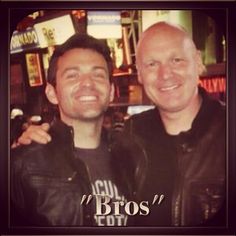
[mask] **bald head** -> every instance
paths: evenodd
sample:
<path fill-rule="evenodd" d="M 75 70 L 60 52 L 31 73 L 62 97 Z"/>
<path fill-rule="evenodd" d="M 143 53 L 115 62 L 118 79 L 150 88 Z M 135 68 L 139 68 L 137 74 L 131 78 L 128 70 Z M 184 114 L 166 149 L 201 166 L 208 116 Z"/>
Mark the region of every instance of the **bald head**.
<path fill-rule="evenodd" d="M 185 40 L 188 45 L 185 45 L 191 47 L 196 50 L 195 44 L 193 42 L 190 36 L 185 30 L 185 29 L 181 27 L 176 25 L 176 26 L 166 22 L 159 22 L 151 26 L 146 30 L 142 34 L 138 43 L 137 50 L 137 57 L 139 57 L 139 53 L 143 46 L 148 45 L 150 40 L 154 40 L 158 42 L 166 42 L 170 40 L 174 40 L 178 39 Z"/>
<path fill-rule="evenodd" d="M 154 24 L 144 31 L 140 38 L 137 47 L 136 58 L 137 64 L 137 68 L 139 63 L 142 58 L 143 54 L 151 47 L 153 48 L 153 53 L 159 53 L 161 48 L 165 48 L 168 43 L 171 47 L 172 46 L 172 42 L 175 42 L 175 45 L 182 47 L 183 47 L 187 50 L 189 50 L 194 54 L 198 53 L 195 45 L 191 37 L 187 31 L 182 27 L 178 25 L 174 25 L 166 22 L 159 22 L 155 24 Z M 159 51 L 154 49 L 153 45 L 155 44 L 157 49 L 159 49 Z M 203 72 L 204 68 L 203 64 L 202 66 L 202 71 L 200 72 Z"/>

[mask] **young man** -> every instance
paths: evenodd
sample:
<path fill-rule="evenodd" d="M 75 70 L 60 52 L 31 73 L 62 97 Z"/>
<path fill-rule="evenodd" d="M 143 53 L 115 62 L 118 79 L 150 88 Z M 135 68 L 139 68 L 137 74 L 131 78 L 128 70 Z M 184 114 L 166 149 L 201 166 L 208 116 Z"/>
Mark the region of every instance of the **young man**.
<path fill-rule="evenodd" d="M 139 82 L 143 85 L 146 93 L 156 106 L 155 109 L 133 116 L 126 124 L 124 134 L 126 138 L 130 136 L 135 139 L 144 147 L 147 158 L 142 159 L 142 166 L 137 193 L 138 198 L 153 202 L 155 194 L 163 194 L 165 198 L 161 204 L 153 206 L 148 216 L 142 217 L 138 225 L 165 226 L 196 226 L 201 225 L 208 226 L 212 225 L 216 226 L 225 225 L 226 167 L 226 117 L 225 108 L 220 102 L 211 99 L 203 89 L 198 87 L 199 76 L 204 70 L 200 54 L 190 36 L 182 28 L 163 22 L 159 22 L 148 28 L 142 35 L 139 41 L 136 56 Z M 37 141 L 47 141 L 50 137 L 42 130 L 32 126 L 20 139 L 21 143 L 31 142 L 31 138 Z"/>
<path fill-rule="evenodd" d="M 55 105 L 59 108 L 60 119 L 55 119 L 50 126 L 49 133 L 53 140 L 45 145 L 33 143 L 28 146 L 20 147 L 12 150 L 11 163 L 11 220 L 12 225 L 43 226 L 86 226 L 126 226 L 128 221 L 128 214 L 121 210 L 119 214 L 114 215 L 114 208 L 110 213 L 105 215 L 106 210 L 98 208 L 96 195 L 106 196 L 112 202 L 121 201 L 125 204 L 131 194 L 134 183 L 132 183 L 124 169 L 132 158 L 131 154 L 138 155 L 135 150 L 129 150 L 112 144 L 102 133 L 103 115 L 113 98 L 114 88 L 110 81 L 112 70 L 112 63 L 108 47 L 98 40 L 87 35 L 75 35 L 70 38 L 62 45 L 55 49 L 49 65 L 48 82 L 45 92 L 50 103 Z M 134 171 L 130 165 L 130 172 Z M 88 195 L 92 195 L 90 201 Z M 101 202 L 106 201 L 100 198 Z"/>

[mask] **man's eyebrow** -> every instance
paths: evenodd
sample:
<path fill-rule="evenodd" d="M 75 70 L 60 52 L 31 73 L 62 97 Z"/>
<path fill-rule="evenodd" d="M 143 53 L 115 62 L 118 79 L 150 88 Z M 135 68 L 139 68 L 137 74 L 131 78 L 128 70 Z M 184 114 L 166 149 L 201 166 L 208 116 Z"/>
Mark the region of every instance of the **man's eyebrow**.
<path fill-rule="evenodd" d="M 80 71 L 80 68 L 76 66 L 71 66 L 73 67 L 68 67 L 63 70 L 62 72 L 62 76 L 66 74 L 67 72 L 72 70 L 76 71 Z M 93 66 L 91 70 L 92 71 L 99 70 L 103 70 L 104 72 L 108 73 L 108 71 L 106 67 L 102 66 Z"/>
<path fill-rule="evenodd" d="M 94 70 L 100 69 L 105 71 L 106 72 L 107 72 L 107 68 L 103 66 L 95 66 L 91 69 Z"/>
<path fill-rule="evenodd" d="M 62 76 L 69 71 L 74 70 L 79 71 L 79 68 L 77 67 L 69 67 L 65 68 L 62 72 Z"/>

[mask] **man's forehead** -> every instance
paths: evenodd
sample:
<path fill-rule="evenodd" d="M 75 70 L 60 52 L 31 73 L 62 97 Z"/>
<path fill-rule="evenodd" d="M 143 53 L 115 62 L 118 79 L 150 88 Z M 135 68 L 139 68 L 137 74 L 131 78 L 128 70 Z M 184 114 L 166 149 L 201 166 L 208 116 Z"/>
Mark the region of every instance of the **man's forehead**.
<path fill-rule="evenodd" d="M 107 65 L 107 63 L 103 55 L 96 51 L 91 49 L 78 48 L 74 48 L 69 50 L 59 57 L 58 62 L 58 64 L 62 63 L 63 64 L 67 64 L 72 62 L 73 60 L 75 64 L 78 60 L 80 63 L 88 63 L 93 64 L 91 63 Z"/>
<path fill-rule="evenodd" d="M 185 32 L 178 29 L 172 28 L 155 28 L 151 30 L 144 33 L 143 40 L 141 41 L 145 42 L 145 41 L 154 39 L 157 40 L 171 40 L 184 40 L 185 38 L 189 38 L 189 37 Z"/>
<path fill-rule="evenodd" d="M 103 55 L 94 49 L 90 48 L 85 48 L 75 47 L 77 48 L 72 48 L 68 50 L 63 54 L 62 53 L 62 57 L 63 55 L 72 54 L 74 53 L 78 55 L 83 54 L 91 54 L 98 55 L 103 58 L 104 58 L 105 61 L 105 59 Z"/>
<path fill-rule="evenodd" d="M 187 49 L 185 48 L 191 49 L 195 49 L 195 45 L 192 40 L 190 36 L 186 33 L 185 32 L 178 29 L 177 30 L 173 29 L 174 30 L 167 31 L 151 30 L 145 34 L 140 43 L 139 48 L 143 48 L 145 50 L 146 48 L 153 47 L 160 48 L 164 47 L 168 47 L 169 44 L 170 46 L 171 47 L 175 47 L 181 49 Z M 166 48 L 163 50 L 169 49 L 171 48 Z"/>

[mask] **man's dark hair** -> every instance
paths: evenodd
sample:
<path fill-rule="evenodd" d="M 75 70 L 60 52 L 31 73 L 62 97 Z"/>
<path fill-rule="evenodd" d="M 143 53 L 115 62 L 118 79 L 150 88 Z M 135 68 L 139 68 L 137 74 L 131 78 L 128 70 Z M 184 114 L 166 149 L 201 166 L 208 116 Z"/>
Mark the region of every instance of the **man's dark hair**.
<path fill-rule="evenodd" d="M 110 50 L 106 43 L 91 36 L 86 34 L 79 34 L 77 33 L 69 38 L 66 42 L 56 48 L 51 58 L 49 65 L 48 74 L 48 79 L 47 77 L 48 82 L 54 86 L 56 85 L 56 80 L 57 64 L 58 60 L 63 54 L 72 49 L 81 48 L 86 49 L 90 49 L 102 55 L 107 63 L 110 81 L 112 77 L 113 65 L 112 59 L 110 55 Z"/>

